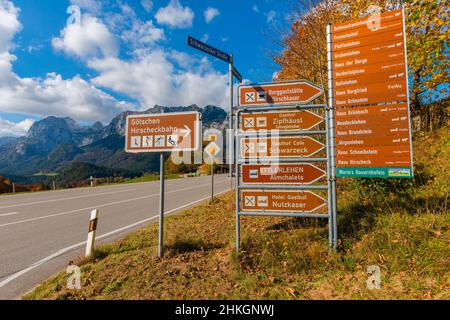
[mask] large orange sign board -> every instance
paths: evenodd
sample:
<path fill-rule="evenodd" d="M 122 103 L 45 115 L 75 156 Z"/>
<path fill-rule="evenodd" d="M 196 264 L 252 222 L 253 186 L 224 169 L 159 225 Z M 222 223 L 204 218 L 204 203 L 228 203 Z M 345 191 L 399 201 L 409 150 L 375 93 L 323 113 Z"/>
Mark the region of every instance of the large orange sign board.
<path fill-rule="evenodd" d="M 127 117 L 125 133 L 126 133 L 125 146 L 126 152 L 134 153 L 157 152 L 182 151 L 194 151 L 200 149 L 201 127 L 200 114 L 197 112 L 182 112 L 180 113 L 146 114 L 138 115 L 130 115 Z"/>
<path fill-rule="evenodd" d="M 272 130 L 287 131 L 308 130 L 320 124 L 323 120 L 321 116 L 309 111 L 279 111 L 275 112 L 268 112 L 246 113 L 241 114 L 241 131 L 261 131 Z"/>
<path fill-rule="evenodd" d="M 255 106 L 291 105 L 302 104 L 308 103 L 323 94 L 323 89 L 307 81 L 301 81 L 278 82 L 261 84 L 239 86 L 239 106 Z"/>
<path fill-rule="evenodd" d="M 270 190 L 266 191 L 262 190 L 247 190 L 241 192 L 241 211 L 268 212 L 289 212 L 293 213 L 298 212 L 298 213 L 315 212 L 321 208 L 325 207 L 327 203 L 325 199 L 315 193 L 308 191 L 280 191 Z"/>
<path fill-rule="evenodd" d="M 402 9 L 334 25 L 332 28 L 333 90 L 335 113 L 336 161 L 338 176 L 382 177 L 412 177 L 412 159 L 409 112 L 404 19 Z M 368 170 L 364 168 L 374 168 L 377 170 Z"/>
<path fill-rule="evenodd" d="M 359 28 L 369 28 L 369 26 L 378 26 L 380 31 L 384 31 L 385 30 L 384 26 L 390 24 L 391 24 L 397 20 L 402 20 L 402 9 L 383 13 L 379 15 L 375 15 L 368 17 L 358 19 L 335 24 L 332 27 L 332 31 L 334 36 L 335 36 L 349 32 L 349 30 L 353 31 Z M 380 23 L 380 25 L 377 24 Z"/>
<path fill-rule="evenodd" d="M 272 158 L 282 158 L 305 157 L 310 157 L 325 148 L 324 144 L 308 136 L 282 136 L 278 137 L 261 137 L 257 138 L 243 137 L 240 140 L 240 157 L 243 159 Z"/>
<path fill-rule="evenodd" d="M 282 184 L 310 184 L 318 180 L 326 175 L 325 171 L 309 163 L 291 163 L 289 164 L 272 164 L 268 165 L 246 164 L 242 165 L 242 182 L 245 184 Z"/>

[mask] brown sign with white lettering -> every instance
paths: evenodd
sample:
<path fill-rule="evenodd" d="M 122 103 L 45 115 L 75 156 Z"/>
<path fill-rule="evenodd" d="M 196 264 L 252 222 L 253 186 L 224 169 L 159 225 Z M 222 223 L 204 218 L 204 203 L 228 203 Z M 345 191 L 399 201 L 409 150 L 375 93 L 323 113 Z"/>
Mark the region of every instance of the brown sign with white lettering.
<path fill-rule="evenodd" d="M 323 118 L 315 113 L 308 111 L 284 111 L 280 112 L 265 112 L 247 113 L 241 114 L 241 131 L 263 131 L 268 130 L 291 131 L 308 130 L 323 122 Z"/>
<path fill-rule="evenodd" d="M 259 138 L 252 138 L 244 137 L 240 139 L 240 155 L 242 159 L 271 158 L 282 158 L 305 157 L 310 157 L 324 148 L 324 144 L 308 136 L 279 136 L 281 137 Z"/>
<path fill-rule="evenodd" d="M 245 184 L 282 184 L 310 184 L 318 180 L 326 175 L 325 171 L 309 163 L 301 163 L 279 164 L 274 163 L 269 165 L 262 165 L 246 164 L 242 165 L 242 182 Z"/>
<path fill-rule="evenodd" d="M 323 91 L 321 88 L 305 80 L 298 81 L 278 82 L 239 86 L 239 106 L 264 106 L 281 105 L 304 104 L 309 102 L 322 95 Z"/>
<path fill-rule="evenodd" d="M 242 211 L 265 212 L 279 212 L 302 213 L 310 213 L 318 211 L 321 208 L 325 207 L 327 203 L 324 198 L 310 191 L 299 191 L 251 190 L 241 191 L 241 207 Z"/>
<path fill-rule="evenodd" d="M 157 152 L 184 151 L 192 151 L 200 149 L 201 127 L 200 114 L 197 112 L 182 112 L 180 113 L 146 114 L 138 115 L 131 115 L 127 117 L 125 147 L 126 152 L 134 153 Z"/>

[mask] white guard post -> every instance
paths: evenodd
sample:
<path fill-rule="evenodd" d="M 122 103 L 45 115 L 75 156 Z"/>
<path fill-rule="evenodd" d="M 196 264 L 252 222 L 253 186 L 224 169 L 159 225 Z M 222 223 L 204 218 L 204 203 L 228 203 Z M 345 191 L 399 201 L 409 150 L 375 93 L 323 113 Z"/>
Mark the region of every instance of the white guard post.
<path fill-rule="evenodd" d="M 95 236 L 97 227 L 98 215 L 98 209 L 96 209 L 91 212 L 87 242 L 86 251 L 85 256 L 88 257 L 92 254 L 94 248 Z"/>

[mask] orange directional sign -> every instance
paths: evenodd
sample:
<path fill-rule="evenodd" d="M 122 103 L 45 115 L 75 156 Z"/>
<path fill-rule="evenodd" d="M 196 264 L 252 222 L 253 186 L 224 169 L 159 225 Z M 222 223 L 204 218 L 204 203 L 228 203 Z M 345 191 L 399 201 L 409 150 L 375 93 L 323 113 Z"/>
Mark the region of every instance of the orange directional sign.
<path fill-rule="evenodd" d="M 153 152 L 186 151 L 191 151 L 198 150 L 200 146 L 201 128 L 200 114 L 197 112 L 183 112 L 179 113 L 150 114 L 134 115 L 127 116 L 126 129 L 126 144 L 125 148 L 126 152 L 134 153 Z"/>
<path fill-rule="evenodd" d="M 360 120 L 364 118 L 365 120 L 370 119 L 374 120 L 380 117 L 388 117 L 393 115 L 398 116 L 407 116 L 408 112 L 408 105 L 405 103 L 401 104 L 394 104 L 373 106 L 369 106 L 348 108 L 339 108 L 335 110 L 335 119 L 338 120 L 356 119 Z"/>
<path fill-rule="evenodd" d="M 266 212 L 272 212 L 311 213 L 317 211 L 321 208 L 325 207 L 327 203 L 325 199 L 315 193 L 308 191 L 284 191 L 266 190 L 268 191 L 260 190 L 246 190 L 241 192 L 241 211 Z"/>
<path fill-rule="evenodd" d="M 371 58 L 376 54 L 389 54 L 401 52 L 404 57 L 404 40 L 393 41 L 370 45 L 368 46 L 355 48 L 353 49 L 348 49 L 332 53 L 333 60 L 335 64 L 339 67 L 342 62 L 348 59 L 367 59 Z M 379 62 L 386 60 L 391 60 L 385 58 L 378 60 L 374 61 Z M 397 56 L 395 57 L 398 59 L 401 57 Z"/>
<path fill-rule="evenodd" d="M 404 16 L 402 9 L 335 25 L 331 28 L 333 79 L 333 90 L 335 113 L 336 156 L 337 176 L 366 177 L 412 177 L 412 155 L 410 121 L 408 106 L 408 86 L 406 57 Z"/>
<path fill-rule="evenodd" d="M 369 104 L 394 101 L 407 101 L 407 93 L 405 47 L 404 41 L 405 34 L 402 9 L 340 24 L 333 26 L 332 46 L 335 107 Z"/>
<path fill-rule="evenodd" d="M 310 184 L 318 180 L 326 175 L 326 172 L 319 168 L 309 163 L 292 163 L 288 164 L 282 164 L 260 165 L 246 164 L 242 165 L 242 182 L 245 184 L 256 184 L 254 183 L 263 184 Z"/>
<path fill-rule="evenodd" d="M 285 105 L 295 105 L 308 103 L 323 94 L 323 89 L 305 80 L 300 81 L 280 82 L 250 85 L 244 85 L 239 87 L 239 106 L 262 106 Z"/>
<path fill-rule="evenodd" d="M 254 138 L 244 137 L 240 139 L 240 155 L 242 159 L 269 158 L 281 158 L 304 157 L 310 157 L 324 148 L 324 144 L 308 136 L 279 136 L 281 137 L 259 138 Z"/>
<path fill-rule="evenodd" d="M 284 111 L 270 112 L 247 113 L 241 114 L 241 131 L 261 131 L 270 130 L 289 131 L 308 130 L 323 122 L 323 117 L 309 111 Z"/>
<path fill-rule="evenodd" d="M 403 40 L 404 35 L 403 33 L 401 19 L 400 24 L 396 29 L 385 31 L 381 33 L 376 29 L 372 31 L 366 27 L 367 28 L 362 29 L 367 32 L 367 36 L 362 36 L 358 38 L 336 42 L 333 42 L 333 49 L 336 53 L 342 50 L 346 50 L 370 45 L 382 43 L 387 41 L 387 39 L 390 41 L 399 41 Z"/>

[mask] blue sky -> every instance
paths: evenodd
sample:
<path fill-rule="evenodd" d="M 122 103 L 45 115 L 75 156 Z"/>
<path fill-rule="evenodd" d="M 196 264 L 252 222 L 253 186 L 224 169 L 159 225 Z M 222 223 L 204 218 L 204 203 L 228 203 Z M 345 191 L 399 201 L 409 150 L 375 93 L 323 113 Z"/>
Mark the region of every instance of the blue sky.
<path fill-rule="evenodd" d="M 147 109 L 155 104 L 166 105 L 185 105 L 195 103 L 201 106 L 212 104 L 228 107 L 227 71 L 229 67 L 223 62 L 196 51 L 186 45 L 187 34 L 234 55 L 236 66 L 245 79 L 251 82 L 270 81 L 277 68 L 270 55 L 281 50 L 274 42 L 277 37 L 277 30 L 288 29 L 290 12 L 294 6 L 293 1 L 263 0 L 80 0 L 55 1 L 51 0 L 0 0 L 0 91 L 0 136 L 24 134 L 33 121 L 49 115 L 69 116 L 83 123 L 91 123 L 99 120 L 106 123 L 119 112 L 128 109 Z"/>

